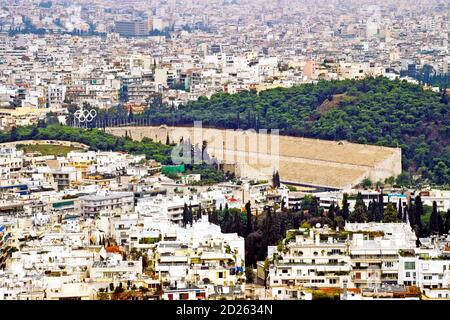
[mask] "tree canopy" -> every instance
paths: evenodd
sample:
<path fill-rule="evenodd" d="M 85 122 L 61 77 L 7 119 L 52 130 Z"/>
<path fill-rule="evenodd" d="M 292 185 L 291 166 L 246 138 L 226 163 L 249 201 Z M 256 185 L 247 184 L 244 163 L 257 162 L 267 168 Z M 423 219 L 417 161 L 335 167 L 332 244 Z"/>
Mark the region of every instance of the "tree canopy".
<path fill-rule="evenodd" d="M 141 117 L 150 118 L 153 124 L 193 125 L 193 121 L 202 121 L 204 127 L 253 129 L 279 129 L 282 134 L 332 140 L 346 140 L 352 142 L 402 148 L 402 163 L 405 173 L 401 178 L 402 183 L 409 183 L 409 177 L 418 177 L 419 181 L 427 181 L 438 184 L 449 184 L 450 176 L 450 110 L 439 92 L 424 90 L 421 86 L 398 80 L 393 81 L 380 77 L 360 80 L 328 81 L 321 81 L 316 84 L 304 84 L 288 88 L 279 88 L 262 91 L 258 94 L 254 91 L 241 92 L 236 94 L 220 93 L 214 95 L 209 99 L 204 96 L 177 109 L 163 105 L 148 109 Z"/>

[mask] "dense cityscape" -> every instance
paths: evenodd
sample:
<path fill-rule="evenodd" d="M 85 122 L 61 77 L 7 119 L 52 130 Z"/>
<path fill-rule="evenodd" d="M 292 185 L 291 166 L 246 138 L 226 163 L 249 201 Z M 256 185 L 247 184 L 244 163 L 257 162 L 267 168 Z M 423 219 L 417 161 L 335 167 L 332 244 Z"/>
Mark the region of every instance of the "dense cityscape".
<path fill-rule="evenodd" d="M 0 300 L 449 300 L 450 292 L 450 2 L 443 0 L 412 1 L 288 0 L 164 0 L 109 1 L 105 0 L 3 0 L 0 5 Z"/>

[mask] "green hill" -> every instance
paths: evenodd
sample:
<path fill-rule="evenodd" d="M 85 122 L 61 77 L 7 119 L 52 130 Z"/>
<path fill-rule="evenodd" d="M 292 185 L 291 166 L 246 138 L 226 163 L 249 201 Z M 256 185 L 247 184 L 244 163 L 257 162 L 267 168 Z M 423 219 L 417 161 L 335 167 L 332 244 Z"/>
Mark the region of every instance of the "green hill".
<path fill-rule="evenodd" d="M 290 88 L 278 88 L 259 92 L 244 92 L 232 95 L 224 93 L 217 94 L 208 99 L 204 97 L 175 109 L 163 106 L 151 108 L 142 116 L 151 118 L 153 124 L 192 125 L 194 120 L 203 122 L 203 126 L 220 128 L 263 129 L 280 129 L 281 134 L 333 140 L 347 140 L 353 142 L 403 148 L 403 168 L 408 174 L 403 174 L 403 180 L 418 176 L 420 181 L 427 181 L 437 184 L 450 184 L 450 107 L 447 96 L 427 90 L 423 90 L 420 86 L 401 81 L 391 81 L 385 78 L 368 78 L 363 80 L 332 81 L 301 85 Z"/>

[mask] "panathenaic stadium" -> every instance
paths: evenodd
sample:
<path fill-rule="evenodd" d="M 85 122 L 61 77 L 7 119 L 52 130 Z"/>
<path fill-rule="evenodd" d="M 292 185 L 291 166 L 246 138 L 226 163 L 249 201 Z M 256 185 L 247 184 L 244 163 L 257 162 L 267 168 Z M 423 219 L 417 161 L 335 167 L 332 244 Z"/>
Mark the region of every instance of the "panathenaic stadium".
<path fill-rule="evenodd" d="M 140 140 L 145 137 L 165 144 L 168 135 L 171 142 L 179 142 L 181 138 L 194 144 L 202 145 L 202 141 L 207 141 L 207 153 L 212 157 L 223 163 L 235 165 L 236 173 L 240 176 L 257 179 L 266 179 L 271 178 L 274 171 L 279 171 L 281 181 L 285 183 L 300 186 L 328 189 L 348 189 L 360 183 L 365 177 L 375 182 L 401 173 L 401 149 L 351 143 L 343 141 L 332 141 L 273 135 L 251 131 L 213 129 L 186 127 L 173 127 L 162 126 L 158 127 L 124 127 L 106 128 L 107 132 L 120 136 L 124 136 L 126 132 L 133 139 Z"/>

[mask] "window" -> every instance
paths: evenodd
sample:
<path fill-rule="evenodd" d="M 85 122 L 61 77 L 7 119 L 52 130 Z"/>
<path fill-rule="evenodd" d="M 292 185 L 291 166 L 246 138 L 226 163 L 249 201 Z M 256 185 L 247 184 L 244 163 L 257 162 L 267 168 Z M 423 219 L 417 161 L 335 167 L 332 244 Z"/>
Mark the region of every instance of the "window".
<path fill-rule="evenodd" d="M 410 278 L 408 277 L 410 277 L 410 272 L 406 272 L 406 277 Z"/>
<path fill-rule="evenodd" d="M 289 271 L 286 269 L 282 269 L 282 273 L 287 273 Z"/>
<path fill-rule="evenodd" d="M 408 270 L 414 270 L 415 268 L 415 263 L 414 261 L 412 262 L 405 262 L 405 269 Z"/>
<path fill-rule="evenodd" d="M 189 298 L 189 294 L 187 293 L 180 293 L 180 300 L 188 300 Z"/>
<path fill-rule="evenodd" d="M 394 265 L 394 263 L 392 262 L 385 262 L 385 267 L 390 268 L 392 268 Z"/>
<path fill-rule="evenodd" d="M 337 279 L 329 279 L 329 283 L 332 284 L 336 284 L 337 283 Z"/>

